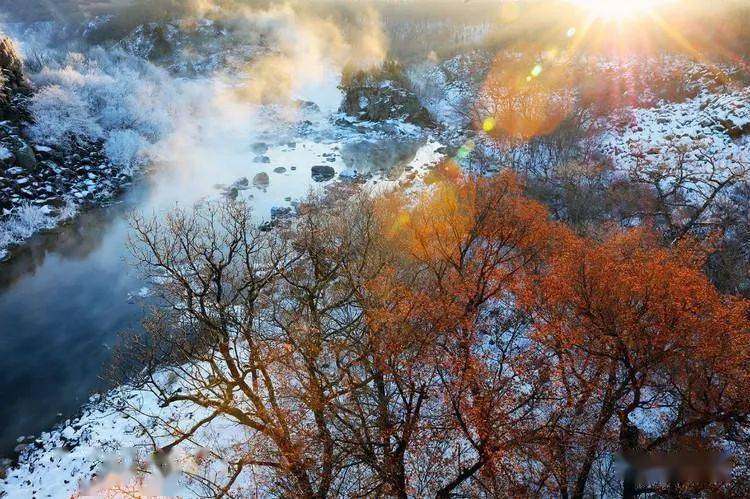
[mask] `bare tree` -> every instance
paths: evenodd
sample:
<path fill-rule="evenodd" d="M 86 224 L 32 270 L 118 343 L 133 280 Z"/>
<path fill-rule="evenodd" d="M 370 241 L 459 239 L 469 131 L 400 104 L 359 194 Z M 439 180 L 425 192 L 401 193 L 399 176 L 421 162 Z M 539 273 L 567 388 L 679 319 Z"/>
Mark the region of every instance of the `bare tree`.
<path fill-rule="evenodd" d="M 655 194 L 654 204 L 651 210 L 641 213 L 642 216 L 651 218 L 664 225 L 667 238 L 672 243 L 676 243 L 688 234 L 701 232 L 706 233 L 718 227 L 717 207 L 722 199 L 734 185 L 748 178 L 750 171 L 750 164 L 742 158 L 735 158 L 731 160 L 718 160 L 700 144 L 690 146 L 676 144 L 669 147 L 666 158 L 659 155 L 652 157 L 647 151 L 633 150 L 634 166 L 628 171 L 631 181 L 649 185 Z"/>
<path fill-rule="evenodd" d="M 138 216 L 133 219 L 132 255 L 157 289 L 160 302 L 145 323 L 146 334 L 132 337 L 121 352 L 129 382 L 154 395 L 161 408 L 126 399 L 122 408 L 141 424 L 159 461 L 164 463 L 186 448 L 201 448 L 203 462 L 191 474 L 193 484 L 207 496 L 337 497 L 582 496 L 593 491 L 641 495 L 651 490 L 639 478 L 617 478 L 612 457 L 619 453 L 637 471 L 649 469 L 662 456 L 681 456 L 693 443 L 710 446 L 747 425 L 747 405 L 741 391 L 746 375 L 747 302 L 720 295 L 705 277 L 695 247 L 664 247 L 659 238 L 641 231 L 617 233 L 601 242 L 580 236 L 552 221 L 542 205 L 523 196 L 523 187 L 509 171 L 491 178 L 472 175 L 453 177 L 449 171 L 416 202 L 399 193 L 374 197 L 366 193 L 309 200 L 288 227 L 262 232 L 243 203 L 214 204 L 169 214 L 164 221 Z M 641 413 L 661 422 L 659 428 L 641 426 Z M 684 476 L 676 486 L 673 490 L 688 490 Z M 696 490 L 712 486 L 703 476 Z"/>
<path fill-rule="evenodd" d="M 188 428 L 173 426 L 174 439 L 159 444 L 159 452 L 166 454 L 220 417 L 242 427 L 248 436 L 246 442 L 216 451 L 231 469 L 221 485 L 213 484 L 213 494 L 226 494 L 247 467 L 270 470 L 275 483 L 265 485 L 286 494 L 308 497 L 327 497 L 339 471 L 345 468 L 331 436 L 329 405 L 337 390 L 325 370 L 336 335 L 356 322 L 357 316 L 347 312 L 350 293 L 337 288 L 335 267 L 343 257 L 339 249 L 312 244 L 314 238 L 299 240 L 256 230 L 249 210 L 244 204 L 221 204 L 191 212 L 178 211 L 169 215 L 164 223 L 140 217 L 132 218 L 135 237 L 131 248 L 138 264 L 155 283 L 165 305 L 146 322 L 147 338 L 130 344 L 130 358 L 135 354 L 143 368 L 136 379 L 157 395 L 163 406 L 187 402 L 201 409 L 203 416 Z"/>
<path fill-rule="evenodd" d="M 132 222 L 135 236 L 131 248 L 137 264 L 155 284 L 163 303 L 145 322 L 147 336 L 131 338 L 120 354 L 134 382 L 154 392 L 163 407 L 189 405 L 201 415 L 186 421 L 166 421 L 157 414 L 147 415 L 158 420 L 154 429 L 148 429 L 158 453 L 166 455 L 182 443 L 199 440 L 205 446 L 205 431 L 213 424 L 230 422 L 240 428 L 241 440 L 226 448 L 217 440 L 211 451 L 213 459 L 228 463 L 228 470 L 208 479 L 206 470 L 193 478 L 211 495 L 227 495 L 236 490 L 243 473 L 254 474 L 268 494 L 313 497 L 352 495 L 408 496 L 410 466 L 416 466 L 411 452 L 421 433 L 420 419 L 435 378 L 435 368 L 421 362 L 426 341 L 414 333 L 374 320 L 367 307 L 375 307 L 366 288 L 374 277 L 382 273 L 393 253 L 382 244 L 382 220 L 374 216 L 372 200 L 363 194 L 352 203 L 313 201 L 303 206 L 291 228 L 268 233 L 255 229 L 249 209 L 244 204 L 223 204 L 169 214 L 164 222 L 138 216 Z M 125 410 L 141 411 L 135 405 Z"/>

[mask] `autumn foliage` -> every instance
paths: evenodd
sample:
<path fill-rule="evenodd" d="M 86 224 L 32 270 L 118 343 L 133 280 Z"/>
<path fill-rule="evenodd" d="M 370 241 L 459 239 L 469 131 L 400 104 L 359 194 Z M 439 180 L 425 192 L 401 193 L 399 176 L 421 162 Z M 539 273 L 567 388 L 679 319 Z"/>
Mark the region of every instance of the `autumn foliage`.
<path fill-rule="evenodd" d="M 700 245 L 689 240 L 668 248 L 646 229 L 618 230 L 598 240 L 582 237 L 550 218 L 542 205 L 525 197 L 518 179 L 509 172 L 485 179 L 445 167 L 420 194 L 360 195 L 355 201 L 317 200 L 302 208 L 300 219 L 282 234 L 247 236 L 246 216 L 234 211 L 222 219 L 225 242 L 189 250 L 195 239 L 180 234 L 201 224 L 180 218 L 165 236 L 155 237 L 156 226 L 141 223 L 142 260 L 173 276 L 163 289 L 182 302 L 175 310 L 215 338 L 186 356 L 214 365 L 211 382 L 202 387 L 194 378 L 178 395 L 165 396 L 165 403 L 189 400 L 249 428 L 248 445 L 232 447 L 232 473 L 215 490 L 229 492 L 244 472 L 265 479 L 264 493 L 289 496 L 466 497 L 569 497 L 658 494 L 725 493 L 733 485 L 727 474 L 744 450 L 750 403 L 745 393 L 750 365 L 749 302 L 720 294 L 703 273 L 705 255 Z M 169 238 L 189 242 L 180 260 L 160 258 L 173 249 Z M 160 341 L 175 340 L 156 324 L 151 331 Z M 199 430 L 199 426 L 183 429 L 182 440 Z M 186 293 L 198 300 L 186 308 L 182 301 Z"/>
<path fill-rule="evenodd" d="M 552 444 L 541 458 L 549 461 L 556 486 L 563 495 L 584 495 L 593 464 L 602 452 L 616 452 L 637 469 L 655 466 L 654 453 L 671 455 L 672 461 L 679 461 L 685 439 L 713 439 L 716 425 L 743 421 L 749 405 L 742 392 L 748 380 L 748 303 L 720 295 L 702 272 L 702 258 L 695 248 L 663 248 L 655 236 L 641 229 L 615 234 L 600 243 L 566 235 L 539 271 L 528 272 L 519 283 L 515 294 L 520 308 L 533 318 L 532 339 L 549 353 L 555 380 L 551 393 L 562 403 L 549 408 L 552 415 L 544 432 Z M 639 489 L 636 483 L 627 484 L 634 496 Z M 705 445 L 719 445 L 715 439 Z"/>
<path fill-rule="evenodd" d="M 399 290 L 400 298 L 410 307 L 382 314 L 391 332 L 413 322 L 422 329 L 416 336 L 430 340 L 430 354 L 419 361 L 435 364 L 441 383 L 441 391 L 453 413 L 453 423 L 474 448 L 476 461 L 464 469 L 495 474 L 503 469 L 518 474 L 517 463 L 533 458 L 545 472 L 528 480 L 536 486 L 568 497 L 585 495 L 594 463 L 607 452 L 620 455 L 635 467 L 647 468 L 655 462 L 648 454 L 671 454 L 676 461 L 685 437 L 704 439 L 719 424 L 743 421 L 748 407 L 741 390 L 748 380 L 748 303 L 719 294 L 702 271 L 704 256 L 696 246 L 666 248 L 646 229 L 617 232 L 601 242 L 583 238 L 548 220 L 544 208 L 524 197 L 515 177 L 508 173 L 489 179 L 462 177 L 439 183 L 415 202 L 400 201 L 383 212 L 396 219 L 388 231 L 388 240 L 401 254 L 400 263 L 411 277 L 408 285 L 393 279 L 394 272 L 383 274 L 388 284 L 378 283 L 376 289 Z M 513 336 L 521 317 L 526 321 L 523 348 Z M 507 327 L 504 338 L 489 339 L 487 328 Z M 530 493 L 529 484 L 517 483 L 503 493 Z M 506 316 L 499 324 L 486 315 Z M 636 424 L 645 420 L 653 423 L 642 429 Z M 633 495 L 638 492 L 635 482 L 630 482 Z M 455 479 L 469 480 L 466 472 Z"/>

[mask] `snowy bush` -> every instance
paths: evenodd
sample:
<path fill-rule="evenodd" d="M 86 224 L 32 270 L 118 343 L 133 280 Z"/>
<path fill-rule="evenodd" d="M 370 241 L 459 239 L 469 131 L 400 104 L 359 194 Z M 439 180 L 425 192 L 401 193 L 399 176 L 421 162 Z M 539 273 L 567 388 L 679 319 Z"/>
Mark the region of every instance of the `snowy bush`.
<path fill-rule="evenodd" d="M 9 246 L 18 242 L 18 241 L 14 234 L 10 228 L 9 224 L 5 223 L 0 223 L 0 259 L 4 258 L 7 253 L 5 249 Z"/>
<path fill-rule="evenodd" d="M 39 206 L 26 202 L 22 204 L 5 220 L 0 223 L 0 260 L 6 255 L 6 248 L 12 245 L 20 243 L 27 239 L 40 230 L 55 227 L 58 222 L 69 220 L 78 214 L 79 208 L 73 197 L 67 197 L 57 216 L 53 215 L 48 206 Z"/>
<path fill-rule="evenodd" d="M 20 205 L 9 221 L 11 231 L 13 231 L 19 239 L 25 239 L 29 237 L 39 230 L 45 228 L 53 226 L 51 218 L 48 215 L 48 209 L 45 207 L 40 207 L 27 202 Z"/>
<path fill-rule="evenodd" d="M 96 46 L 85 54 L 75 53 L 58 57 L 59 62 L 44 67 L 32 78 L 39 91 L 33 99 L 31 108 L 35 121 L 30 131 L 37 141 L 49 144 L 61 144 L 73 137 L 89 141 L 103 140 L 106 153 L 112 163 L 126 170 L 130 170 L 142 161 L 149 145 L 160 141 L 172 131 L 184 109 L 180 99 L 181 94 L 176 82 L 163 70 L 146 61 L 118 50 L 106 50 Z"/>
<path fill-rule="evenodd" d="M 130 171 L 142 161 L 142 153 L 147 145 L 146 139 L 138 133 L 132 130 L 126 129 L 112 131 L 106 141 L 104 147 L 105 152 L 111 163 L 122 168 L 125 171 Z"/>
<path fill-rule="evenodd" d="M 78 214 L 79 210 L 79 206 L 72 197 L 65 197 L 65 203 L 60 210 L 60 214 L 58 216 L 58 221 L 65 221 L 69 220 L 73 218 Z"/>
<path fill-rule="evenodd" d="M 41 229 L 46 228 L 52 228 L 55 224 L 57 218 L 49 216 L 49 209 L 46 207 L 41 207 L 25 202 L 18 207 L 10 216 L 7 220 L 0 222 L 0 258 L 4 257 L 6 253 L 5 249 L 9 246 L 20 242 L 28 238 Z"/>
<path fill-rule="evenodd" d="M 63 143 L 73 136 L 80 136 L 92 139 L 100 138 L 102 130 L 92 116 L 86 102 L 78 95 L 73 92 L 58 85 L 50 85 L 41 89 L 33 98 L 31 105 L 31 111 L 35 118 L 35 123 L 31 129 L 32 138 L 39 143 L 52 145 Z"/>

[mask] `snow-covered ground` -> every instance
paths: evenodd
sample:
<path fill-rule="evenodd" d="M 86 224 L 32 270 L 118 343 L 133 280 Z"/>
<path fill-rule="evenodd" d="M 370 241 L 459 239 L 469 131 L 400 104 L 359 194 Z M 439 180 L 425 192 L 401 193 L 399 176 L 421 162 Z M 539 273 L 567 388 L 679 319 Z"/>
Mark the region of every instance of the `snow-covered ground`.
<path fill-rule="evenodd" d="M 570 144 L 569 149 L 578 147 L 589 154 L 593 152 L 604 161 L 611 161 L 617 173 L 632 178 L 654 170 L 674 168 L 680 163 L 692 173 L 711 175 L 733 172 L 750 166 L 750 92 L 735 69 L 697 63 L 684 57 L 663 56 L 643 59 L 629 58 L 610 60 L 600 58 L 560 59 L 549 64 L 575 65 L 576 78 L 583 82 L 580 87 L 551 86 L 549 100 L 553 102 L 560 92 L 567 92 L 564 102 L 594 97 L 594 109 L 607 109 L 610 113 L 592 121 L 586 143 Z M 485 95 L 481 78 L 498 68 L 490 69 L 492 56 L 478 49 L 440 62 L 428 61 L 412 66 L 408 73 L 420 98 L 431 112 L 444 126 L 458 128 L 470 126 L 472 105 L 494 97 Z M 576 160 L 576 153 L 570 151 L 561 155 L 544 147 L 547 137 L 541 137 L 520 143 L 512 140 L 505 144 L 479 130 L 473 141 L 466 143 L 471 156 L 481 153 L 498 167 L 525 167 L 558 161 Z M 554 149 L 557 139 L 552 136 L 550 149 Z M 480 105 L 479 110 L 493 107 Z"/>
<path fill-rule="evenodd" d="M 628 110 L 628 123 L 622 127 L 615 126 L 608 128 L 602 136 L 601 150 L 605 157 L 613 158 L 617 168 L 628 171 L 635 167 L 637 163 L 647 162 L 654 165 L 674 163 L 678 158 L 683 158 L 689 162 L 704 162 L 709 159 L 719 164 L 734 162 L 750 162 L 750 144 L 743 135 L 750 132 L 750 89 L 745 89 L 722 94 L 714 94 L 707 92 L 681 103 L 664 103 L 657 107 Z"/>
<path fill-rule="evenodd" d="M 249 439 L 241 427 L 225 419 L 216 419 L 196 436 L 195 440 L 185 442 L 169 457 L 167 462 L 155 460 L 152 454 L 155 447 L 167 444 L 173 436 L 165 435 L 159 437 L 152 432 L 165 423 L 180 428 L 187 428 L 206 415 L 193 406 L 176 404 L 164 410 L 153 393 L 125 386 L 112 391 L 103 397 L 94 396 L 83 409 L 79 417 L 67 421 L 58 428 L 28 443 L 29 451 L 23 452 L 19 466 L 11 471 L 2 483 L 1 491 L 9 498 L 43 497 L 68 498 L 77 494 L 110 497 L 125 497 L 127 492 L 138 492 L 145 495 L 195 497 L 199 488 L 189 480 L 189 473 L 218 473 L 222 465 L 211 455 L 203 451 L 201 440 L 216 445 L 217 439 L 227 447 Z"/>

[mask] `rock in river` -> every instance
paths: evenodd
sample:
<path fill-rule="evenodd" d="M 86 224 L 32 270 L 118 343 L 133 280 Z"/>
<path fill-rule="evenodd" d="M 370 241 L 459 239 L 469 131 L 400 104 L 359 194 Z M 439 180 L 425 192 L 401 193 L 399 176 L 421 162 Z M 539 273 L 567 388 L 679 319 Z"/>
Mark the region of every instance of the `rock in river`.
<path fill-rule="evenodd" d="M 260 172 L 253 177 L 253 185 L 260 188 L 265 188 L 270 184 L 270 180 L 269 175 L 265 172 Z"/>
<path fill-rule="evenodd" d="M 271 216 L 273 219 L 289 217 L 292 213 L 292 208 L 288 207 L 275 206 L 271 208 Z"/>
<path fill-rule="evenodd" d="M 312 167 L 311 172 L 314 181 L 321 182 L 333 179 L 335 175 L 335 171 L 333 167 L 326 165 L 317 165 Z"/>
<path fill-rule="evenodd" d="M 235 181 L 232 185 L 232 187 L 237 189 L 240 190 L 244 190 L 248 188 L 249 186 L 249 182 L 247 178 L 245 177 L 241 177 L 241 178 Z"/>

